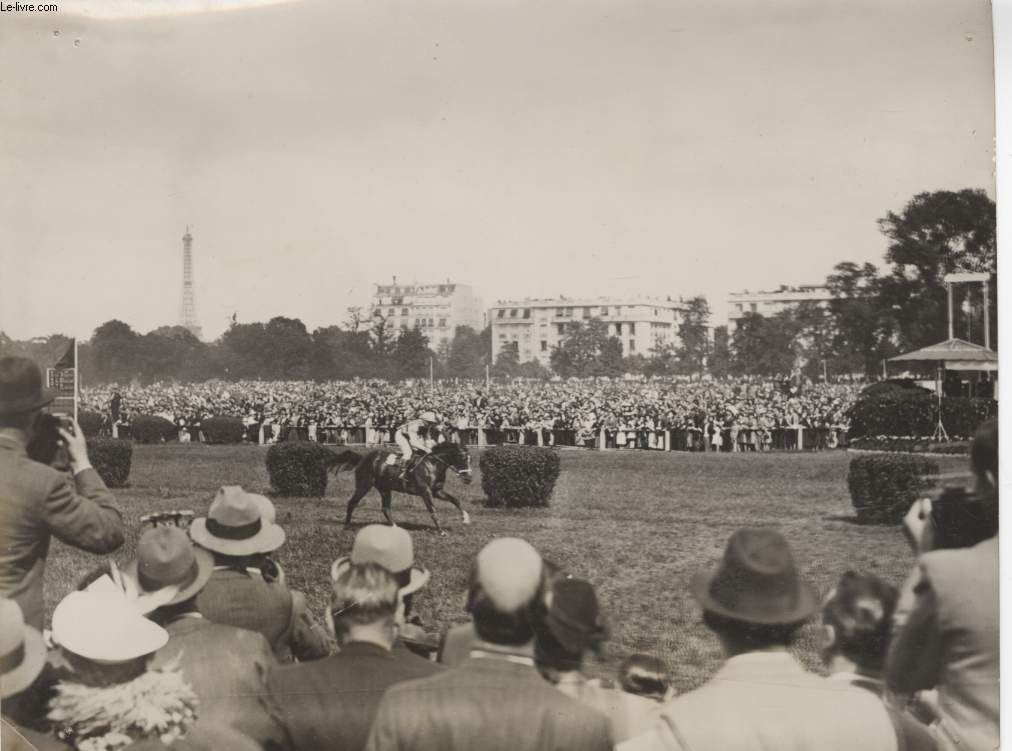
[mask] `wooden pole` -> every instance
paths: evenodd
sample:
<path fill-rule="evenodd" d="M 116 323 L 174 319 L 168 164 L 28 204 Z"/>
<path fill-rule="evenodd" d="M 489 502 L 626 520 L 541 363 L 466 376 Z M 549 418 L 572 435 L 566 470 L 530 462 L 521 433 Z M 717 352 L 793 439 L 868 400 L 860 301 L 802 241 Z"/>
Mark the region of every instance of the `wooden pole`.
<path fill-rule="evenodd" d="M 990 331 L 989 308 L 989 281 L 985 280 L 983 283 L 984 321 L 984 341 L 986 349 L 991 349 L 990 344 Z"/>
<path fill-rule="evenodd" d="M 953 319 L 953 291 L 951 282 L 946 284 L 947 296 L 948 318 L 948 337 L 950 340 L 954 338 Z"/>

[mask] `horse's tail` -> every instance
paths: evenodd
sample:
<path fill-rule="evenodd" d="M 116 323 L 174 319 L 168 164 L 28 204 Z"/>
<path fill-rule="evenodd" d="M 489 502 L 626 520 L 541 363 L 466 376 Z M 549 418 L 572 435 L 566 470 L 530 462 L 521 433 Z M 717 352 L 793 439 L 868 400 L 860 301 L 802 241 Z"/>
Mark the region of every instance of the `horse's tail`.
<path fill-rule="evenodd" d="M 346 450 L 340 453 L 336 453 L 328 450 L 332 457 L 327 464 L 327 470 L 336 475 L 343 471 L 355 469 L 360 463 L 363 457 L 359 454 L 351 450 Z"/>

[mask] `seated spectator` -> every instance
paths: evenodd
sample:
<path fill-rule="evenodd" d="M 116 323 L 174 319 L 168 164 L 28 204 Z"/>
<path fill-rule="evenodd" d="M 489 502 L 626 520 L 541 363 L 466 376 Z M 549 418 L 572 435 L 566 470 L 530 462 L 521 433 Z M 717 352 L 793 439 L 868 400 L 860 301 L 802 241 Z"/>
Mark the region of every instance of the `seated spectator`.
<path fill-rule="evenodd" d="M 21 609 L 15 601 L 0 597 L 0 699 L 2 703 L 2 717 L 0 721 L 0 746 L 6 751 L 16 751 L 70 749 L 67 745 L 56 739 L 31 727 L 41 718 L 35 717 L 35 705 L 33 691 L 45 667 L 47 650 L 41 633 L 25 623 Z"/>
<path fill-rule="evenodd" d="M 270 582 L 265 579 L 259 564 L 263 555 L 273 552 L 284 543 L 285 534 L 281 527 L 261 517 L 266 499 L 244 491 L 240 486 L 226 486 L 219 489 L 206 518 L 195 519 L 188 530 L 194 542 L 213 553 L 215 565 L 213 574 L 197 596 L 197 608 L 204 617 L 211 621 L 259 632 L 265 636 L 277 657 L 283 661 L 316 659 L 331 653 L 331 643 L 324 629 L 312 617 L 301 592 L 291 590 L 281 581 Z"/>
<path fill-rule="evenodd" d="M 734 533 L 716 570 L 693 576 L 692 593 L 704 610 L 704 623 L 717 636 L 728 659 L 706 684 L 665 704 L 658 720 L 647 732 L 620 745 L 622 751 L 645 749 L 683 749 L 725 751 L 775 749 L 818 749 L 822 751 L 895 751 L 898 747 L 897 736 L 883 703 L 872 693 L 807 672 L 788 651 L 800 626 L 814 614 L 819 604 L 811 587 L 800 578 L 786 540 L 775 530 L 747 528 Z"/>
<path fill-rule="evenodd" d="M 602 642 L 607 638 L 607 630 L 602 621 L 595 592 L 590 583 L 580 579 L 569 578 L 556 580 L 552 585 L 546 616 L 536 627 L 535 658 L 539 669 L 544 677 L 566 695 L 601 712 L 609 719 L 613 740 L 619 742 L 632 737 L 634 729 L 647 722 L 648 715 L 658 706 L 655 702 L 624 692 L 603 687 L 599 681 L 587 679 L 581 672 L 585 653 L 589 651 L 599 654 Z"/>
<path fill-rule="evenodd" d="M 971 464 L 977 484 L 971 496 L 955 500 L 976 510 L 973 516 L 984 521 L 990 537 L 968 548 L 935 549 L 950 530 L 934 528 L 932 503 L 928 498 L 915 502 L 903 522 L 919 559 L 901 592 L 887 664 L 888 687 L 903 694 L 932 688 L 938 691 L 938 721 L 932 728 L 942 749 L 995 749 L 999 742 L 999 673 L 998 462 L 998 426 L 993 420 L 979 429 L 971 446 Z"/>
<path fill-rule="evenodd" d="M 650 699 L 656 702 L 666 702 L 674 698 L 674 691 L 671 685 L 671 677 L 662 661 L 655 657 L 643 654 L 634 654 L 625 659 L 619 667 L 619 682 L 623 691 Z"/>
<path fill-rule="evenodd" d="M 411 616 L 414 594 L 426 585 L 430 578 L 430 572 L 415 564 L 413 542 L 409 533 L 402 528 L 375 524 L 363 527 L 356 535 L 350 556 L 337 559 L 331 567 L 331 577 L 334 582 L 341 570 L 350 563 L 355 564 L 376 563 L 391 573 L 398 585 L 403 608 L 400 614 L 399 635 L 394 647 L 394 653 L 399 656 L 412 653 L 427 659 L 437 651 L 439 644 L 438 636 L 426 633 L 419 619 Z"/>
<path fill-rule="evenodd" d="M 382 699 L 367 747 L 375 751 L 390 749 L 440 750 L 467 749 L 523 751 L 527 749 L 580 750 L 608 749 L 612 746 L 606 717 L 564 695 L 541 679 L 529 651 L 534 636 L 533 625 L 542 607 L 544 576 L 540 555 L 526 542 L 515 538 L 497 538 L 481 549 L 472 568 L 468 605 L 480 640 L 462 665 L 435 676 L 394 686 Z"/>
<path fill-rule="evenodd" d="M 864 576 L 848 570 L 824 601 L 822 610 L 823 632 L 822 654 L 831 678 L 871 692 L 881 698 L 885 699 L 884 667 L 897 598 L 896 588 L 874 576 Z M 898 736 L 900 749 L 934 749 L 936 744 L 925 726 L 900 709 L 886 705 Z"/>
<path fill-rule="evenodd" d="M 341 649 L 333 656 L 297 665 L 280 666 L 271 672 L 264 704 L 280 729 L 273 743 L 280 748 L 305 751 L 328 748 L 352 751 L 364 747 L 379 703 L 387 688 L 403 681 L 425 677 L 444 670 L 441 666 L 408 654 L 409 659 L 396 658 L 393 653 L 401 604 L 397 581 L 385 568 L 373 562 L 357 563 L 344 559 L 337 563 L 329 620 Z"/>
<path fill-rule="evenodd" d="M 199 699 L 201 719 L 226 725 L 258 719 L 262 713 L 257 696 L 264 691 L 264 676 L 276 660 L 263 634 L 206 620 L 197 609 L 196 598 L 213 574 L 214 560 L 211 553 L 192 544 L 183 530 L 177 527 L 160 526 L 143 533 L 137 545 L 137 557 L 123 570 L 135 585 L 141 601 L 153 608 L 148 617 L 166 629 L 169 635 L 168 643 L 156 652 L 151 662 L 152 669 L 178 664 L 184 678 Z"/>

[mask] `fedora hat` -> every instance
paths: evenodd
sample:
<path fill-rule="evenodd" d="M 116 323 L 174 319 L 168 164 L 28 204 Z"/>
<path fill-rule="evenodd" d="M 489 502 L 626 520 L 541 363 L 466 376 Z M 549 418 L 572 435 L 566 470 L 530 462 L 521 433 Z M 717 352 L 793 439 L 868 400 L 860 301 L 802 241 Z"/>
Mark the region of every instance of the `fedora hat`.
<path fill-rule="evenodd" d="M 784 625 L 798 623 L 808 619 L 818 608 L 818 600 L 812 587 L 800 578 L 788 543 L 779 532 L 768 528 L 743 528 L 734 533 L 729 540 L 723 558 L 714 571 L 695 574 L 691 583 L 692 594 L 705 610 L 734 620 L 763 625 Z"/>
<path fill-rule="evenodd" d="M 137 557 L 124 567 L 124 572 L 136 583 L 140 601 L 144 601 L 146 595 L 157 593 L 164 595 L 148 603 L 154 608 L 186 601 L 198 593 L 212 575 L 214 568 L 214 557 L 209 551 L 195 546 L 183 530 L 173 526 L 160 526 L 144 532 L 137 544 Z"/>
<path fill-rule="evenodd" d="M 594 647 L 607 638 L 607 629 L 602 620 L 597 597 L 592 585 L 588 581 L 575 578 L 563 578 L 555 581 L 550 591 L 546 619 L 546 625 L 553 636 L 570 653 L 578 653 L 588 648 Z"/>
<path fill-rule="evenodd" d="M 231 556 L 242 556 L 272 552 L 285 542 L 285 534 L 282 528 L 264 517 L 264 511 L 270 501 L 264 497 L 244 491 L 240 486 L 222 486 L 217 492 L 206 517 L 195 519 L 189 527 L 190 535 L 194 542 L 209 550 Z"/>
<path fill-rule="evenodd" d="M 5 598 L 0 598 L 0 699 L 5 699 L 27 689 L 35 680 L 45 666 L 47 650 L 41 633 L 32 627 L 25 624 L 21 608 L 15 601 Z"/>
<path fill-rule="evenodd" d="M 74 654 L 97 663 L 112 664 L 129 661 L 155 652 L 167 643 L 169 636 L 164 629 L 143 616 L 122 591 L 85 591 L 73 591 L 56 606 L 52 618 L 52 639 L 64 649 Z"/>
<path fill-rule="evenodd" d="M 0 414 L 12 415 L 26 413 L 42 407 L 52 402 L 54 396 L 50 390 L 42 386 L 42 374 L 37 364 L 28 358 L 10 356 L 0 358 Z"/>
<path fill-rule="evenodd" d="M 373 524 L 362 528 L 355 538 L 350 556 L 341 557 L 334 561 L 331 568 L 331 579 L 335 582 L 347 567 L 353 564 L 374 563 L 383 567 L 397 579 L 401 595 L 405 596 L 415 592 L 424 586 L 430 580 L 430 572 L 414 563 L 413 541 L 409 533 L 402 528 L 385 525 Z"/>

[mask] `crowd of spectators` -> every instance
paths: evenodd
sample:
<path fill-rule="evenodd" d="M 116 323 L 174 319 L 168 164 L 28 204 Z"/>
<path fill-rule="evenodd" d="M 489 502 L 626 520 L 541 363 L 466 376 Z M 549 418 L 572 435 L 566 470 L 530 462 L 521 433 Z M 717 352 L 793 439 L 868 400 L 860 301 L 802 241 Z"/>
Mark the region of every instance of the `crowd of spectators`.
<path fill-rule="evenodd" d="M 676 430 L 690 431 L 717 448 L 727 442 L 754 450 L 771 447 L 774 430 L 801 428 L 847 430 L 847 411 L 862 387 L 853 383 L 832 384 L 750 379 L 695 381 L 666 379 L 662 380 L 576 380 L 545 382 L 516 381 L 507 384 L 445 381 L 439 383 L 367 381 L 323 382 L 241 381 L 235 382 L 211 381 L 199 384 L 156 383 L 148 386 L 95 386 L 82 390 L 82 409 L 105 414 L 110 421 L 125 423 L 131 414 L 159 415 L 186 429 L 198 428 L 202 420 L 216 415 L 243 418 L 254 438 L 265 425 L 276 436 L 287 427 L 305 427 L 313 433 L 325 426 L 344 428 L 395 428 L 425 410 L 435 411 L 442 423 L 458 429 L 472 428 L 570 431 L 586 435 L 603 430 L 614 432 Z"/>

